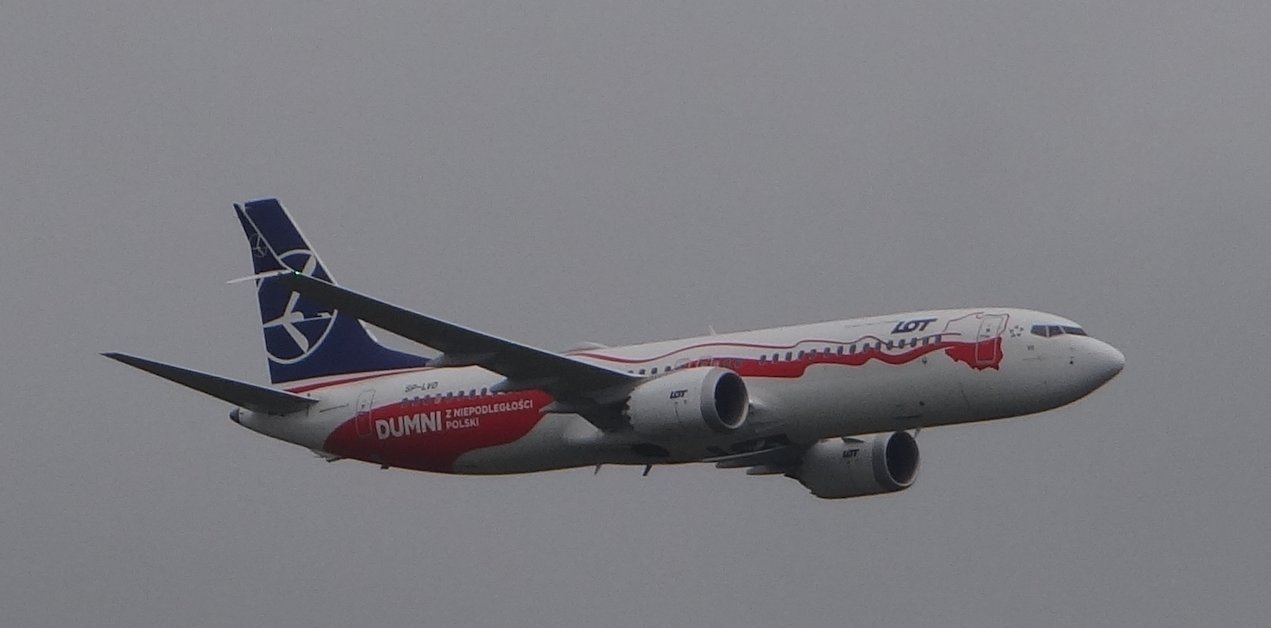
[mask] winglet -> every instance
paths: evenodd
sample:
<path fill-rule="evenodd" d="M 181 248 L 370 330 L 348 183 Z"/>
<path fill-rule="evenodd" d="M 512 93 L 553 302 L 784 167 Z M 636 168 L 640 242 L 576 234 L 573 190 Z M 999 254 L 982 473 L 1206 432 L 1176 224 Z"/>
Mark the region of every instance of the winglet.
<path fill-rule="evenodd" d="M 276 415 L 283 415 L 302 410 L 318 400 L 275 389 L 212 375 L 117 352 L 108 352 L 101 355 L 254 412 Z"/>

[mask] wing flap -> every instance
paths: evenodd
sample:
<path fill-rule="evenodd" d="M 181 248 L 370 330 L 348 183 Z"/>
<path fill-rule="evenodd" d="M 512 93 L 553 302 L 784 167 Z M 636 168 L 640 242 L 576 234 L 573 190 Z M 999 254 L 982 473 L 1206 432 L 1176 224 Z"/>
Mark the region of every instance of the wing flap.
<path fill-rule="evenodd" d="M 702 462 L 715 464 L 717 468 L 726 469 L 751 467 L 747 474 L 756 475 L 763 475 L 779 473 L 783 473 L 798 464 L 807 446 L 785 444 L 748 452 L 706 459 Z"/>
<path fill-rule="evenodd" d="M 107 352 L 104 356 L 251 411 L 277 415 L 289 414 L 306 408 L 318 400 L 283 391 L 179 367 L 117 352 Z"/>

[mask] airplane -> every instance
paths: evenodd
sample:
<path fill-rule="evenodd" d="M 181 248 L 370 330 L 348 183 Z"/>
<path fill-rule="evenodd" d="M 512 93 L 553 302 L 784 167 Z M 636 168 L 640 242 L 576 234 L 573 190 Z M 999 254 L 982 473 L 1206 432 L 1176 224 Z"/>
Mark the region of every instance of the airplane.
<path fill-rule="evenodd" d="M 262 325 L 272 388 L 120 353 L 103 355 L 234 405 L 229 418 L 247 429 L 307 448 L 328 461 L 351 459 L 394 468 L 450 474 L 498 475 L 606 465 L 643 466 L 701 463 L 794 479 L 819 498 L 838 499 L 897 492 L 914 485 L 921 461 L 915 436 L 923 428 L 994 420 L 1049 411 L 1083 398 L 1116 376 L 1125 365 L 1122 353 L 1066 318 L 1035 310 L 1000 307 L 931 310 L 748 331 L 616 347 L 591 344 L 565 353 L 543 350 L 425 315 L 340 287 L 277 199 L 267 198 L 234 206 L 250 249 Z M 440 352 L 432 358 L 387 347 L 374 339 L 369 324 Z"/>

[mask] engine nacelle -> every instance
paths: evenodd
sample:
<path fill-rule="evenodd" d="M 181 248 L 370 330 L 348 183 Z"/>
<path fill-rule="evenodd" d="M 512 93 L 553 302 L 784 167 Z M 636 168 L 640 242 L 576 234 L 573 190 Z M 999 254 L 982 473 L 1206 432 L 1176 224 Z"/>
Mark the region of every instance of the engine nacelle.
<path fill-rule="evenodd" d="M 656 439 L 731 432 L 743 427 L 749 412 L 749 397 L 743 379 L 734 372 L 720 367 L 701 367 L 676 371 L 641 384 L 632 392 L 627 401 L 626 415 L 636 433 Z"/>
<path fill-rule="evenodd" d="M 911 487 L 917 476 L 920 462 L 918 445 L 906 431 L 857 437 L 846 441 L 842 439 L 828 439 L 817 442 L 805 454 L 797 473 L 797 479 L 817 497 L 831 499 L 855 497 L 899 491 Z"/>

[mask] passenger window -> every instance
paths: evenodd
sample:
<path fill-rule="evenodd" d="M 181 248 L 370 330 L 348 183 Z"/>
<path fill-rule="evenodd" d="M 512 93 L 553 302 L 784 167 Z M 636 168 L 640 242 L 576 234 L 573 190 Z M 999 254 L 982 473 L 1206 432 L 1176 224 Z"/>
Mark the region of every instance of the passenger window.
<path fill-rule="evenodd" d="M 839 345 L 837 348 L 837 355 L 843 355 L 844 351 L 844 349 L 843 345 Z"/>
<path fill-rule="evenodd" d="M 655 367 L 651 369 L 651 374 L 658 374 L 658 369 L 659 368 Z"/>
<path fill-rule="evenodd" d="M 639 369 L 637 374 L 644 375 L 646 374 L 646 370 L 644 369 Z"/>
<path fill-rule="evenodd" d="M 792 352 L 786 352 L 785 357 L 786 360 L 788 361 L 792 360 Z"/>

